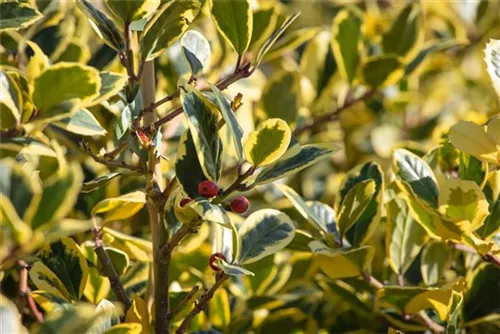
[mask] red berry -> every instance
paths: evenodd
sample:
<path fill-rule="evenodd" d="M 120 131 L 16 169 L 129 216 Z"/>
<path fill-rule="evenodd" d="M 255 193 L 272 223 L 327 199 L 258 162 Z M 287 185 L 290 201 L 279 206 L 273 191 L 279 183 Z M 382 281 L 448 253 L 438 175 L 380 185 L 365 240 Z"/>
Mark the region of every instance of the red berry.
<path fill-rule="evenodd" d="M 231 201 L 230 206 L 231 210 L 236 213 L 240 214 L 246 212 L 248 209 L 250 204 L 248 200 L 245 196 L 237 196 Z"/>
<path fill-rule="evenodd" d="M 217 185 L 213 181 L 207 180 L 203 180 L 205 181 L 200 182 L 198 186 L 198 192 L 200 196 L 207 197 L 215 197 L 218 193 L 219 189 Z"/>
<path fill-rule="evenodd" d="M 187 204 L 193 200 L 189 197 L 186 197 L 184 198 L 180 201 L 180 206 L 183 207 Z"/>
<path fill-rule="evenodd" d="M 216 272 L 221 270 L 215 263 L 215 262 L 217 258 L 226 261 L 226 260 L 225 256 L 221 253 L 218 252 L 211 255 L 209 259 L 209 265 L 212 269 L 212 270 L 216 271 Z"/>

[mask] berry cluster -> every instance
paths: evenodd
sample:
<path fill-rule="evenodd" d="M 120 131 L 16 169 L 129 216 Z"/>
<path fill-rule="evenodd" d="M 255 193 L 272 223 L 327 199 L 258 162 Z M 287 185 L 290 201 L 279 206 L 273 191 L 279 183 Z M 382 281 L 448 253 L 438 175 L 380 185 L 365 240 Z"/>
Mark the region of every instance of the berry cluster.
<path fill-rule="evenodd" d="M 209 198 L 217 196 L 219 192 L 219 188 L 215 182 L 209 180 L 205 180 L 200 182 L 198 186 L 198 194 L 203 197 Z M 237 196 L 232 199 L 230 206 L 232 212 L 240 214 L 245 213 L 248 209 L 250 204 L 248 200 L 245 196 Z M 180 206 L 183 207 L 189 203 L 192 199 L 188 197 L 184 197 L 180 202 Z"/>
<path fill-rule="evenodd" d="M 200 182 L 198 186 L 198 194 L 203 197 L 210 198 L 217 196 L 219 193 L 219 188 L 215 182 L 209 180 L 205 180 Z M 230 205 L 230 209 L 235 213 L 241 214 L 246 212 L 248 209 L 250 204 L 248 199 L 244 196 L 237 196 L 232 199 Z M 225 256 L 221 253 L 215 253 L 210 256 L 209 260 L 209 264 L 212 269 L 217 272 L 221 270 L 215 263 L 216 259 L 221 259 L 226 261 Z M 180 202 L 180 206 L 183 207 L 193 200 L 189 197 L 184 197 Z"/>

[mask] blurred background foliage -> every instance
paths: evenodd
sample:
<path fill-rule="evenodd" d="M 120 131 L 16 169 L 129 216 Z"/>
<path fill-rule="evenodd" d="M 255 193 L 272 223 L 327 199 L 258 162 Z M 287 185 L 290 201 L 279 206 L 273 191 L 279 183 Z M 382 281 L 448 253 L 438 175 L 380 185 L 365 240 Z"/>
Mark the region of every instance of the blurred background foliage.
<path fill-rule="evenodd" d="M 431 240 L 421 228 L 412 229 L 407 254 L 401 255 L 393 239 L 390 215 L 410 215 L 407 202 L 395 199 L 397 191 L 392 164 L 394 148 L 404 148 L 420 157 L 434 151 L 434 161 L 429 162 L 438 181 L 458 177 L 465 157 L 447 141 L 448 129 L 461 119 L 482 125 L 499 112 L 499 100 L 486 70 L 484 48 L 490 38 L 500 38 L 500 3 L 496 1 L 276 1 L 250 1 L 253 12 L 253 35 L 244 60 L 252 61 L 262 45 L 290 14 L 302 13 L 266 55 L 262 64 L 251 76 L 235 82 L 226 91 L 229 96 L 243 95 L 243 103 L 235 115 L 247 135 L 266 119 L 281 118 L 288 123 L 299 143 L 337 143 L 342 149 L 334 155 L 284 180 L 293 190 L 272 184 L 256 187 L 247 195 L 251 202 L 249 214 L 262 208 L 274 208 L 286 213 L 296 223 L 296 238 L 285 250 L 245 267 L 256 275 L 236 278 L 217 292 L 206 311 L 195 317 L 190 330 L 232 333 L 382 333 L 395 328 L 407 332 L 425 332 L 427 326 L 404 314 L 400 301 L 388 300 L 358 275 L 336 275 L 349 264 L 315 261 L 307 243 L 318 234 L 289 198 L 296 192 L 311 206 L 315 202 L 324 222 L 336 224 L 346 179 L 355 178 L 361 167 L 369 168 L 386 190 L 380 193 L 379 224 L 359 243 L 352 229 L 347 241 L 373 247 L 369 273 L 386 285 L 441 288 L 462 283 L 460 312 L 451 333 L 495 333 L 500 331 L 500 269 L 482 262 L 480 255 L 453 248 L 444 240 Z M 2 321 L 8 310 L 8 300 L 18 296 L 19 269 L 14 265 L 20 257 L 31 263 L 42 256 L 37 252 L 41 247 L 70 234 L 90 262 L 96 262 L 87 251 L 93 206 L 107 198 L 114 198 L 145 187 L 144 179 L 133 172 L 117 174 L 103 186 L 89 192 L 79 186 L 111 171 L 80 149 L 82 135 L 93 152 L 108 153 L 118 146 L 114 128 L 125 104 L 116 96 L 127 80 L 115 79 L 109 95 L 86 109 L 92 114 L 72 124 L 59 119 L 31 123 L 33 106 L 23 104 L 23 136 L 34 142 L 20 142 L 8 137 L 11 126 L 1 126 L 2 188 L 14 186 L 18 196 L 42 196 L 40 210 L 53 210 L 47 202 L 60 201 L 43 229 L 32 226 L 14 236 L 2 222 L 1 259 Z M 1 30 L 0 56 L 2 71 L 37 71 L 26 67 L 32 57 L 46 57 L 49 63 L 78 62 L 100 71 L 126 75 L 115 50 L 102 42 L 83 12 L 71 1 L 20 1 L 36 8 L 44 16 L 22 30 Z M 147 298 L 149 266 L 152 259 L 147 209 L 139 204 L 137 214 L 107 221 L 102 240 L 114 250 L 117 263 L 121 263 L 123 283 L 128 294 Z M 200 281 L 207 282 L 214 276 L 207 259 L 213 252 L 211 229 L 205 223 L 197 234 L 184 241 L 172 261 L 173 294 L 180 294 Z M 216 29 L 207 4 L 203 3 L 201 13 L 189 27 L 202 33 L 210 43 L 211 55 L 206 73 L 198 78 L 198 83 L 215 82 L 234 71 L 237 55 Z M 157 100 L 175 91 L 181 78 L 187 81 L 192 73 L 177 41 L 156 57 Z M 169 179 L 173 177 L 180 136 L 187 126 L 180 116 L 162 127 L 162 171 Z M 89 283 L 82 291 L 68 292 L 67 300 L 97 304 L 104 298 L 115 300 L 105 279 L 89 264 Z M 137 140 L 118 156 L 131 164 L 140 164 L 141 156 Z M 498 192 L 498 172 L 493 168 L 479 180 L 484 193 L 489 184 L 492 193 Z M 35 294 L 34 299 L 46 313 L 57 304 L 66 302 Z M 425 316 L 444 326 L 452 320 L 439 318 L 439 307 L 429 302 Z M 236 157 L 227 127 L 221 133 L 227 157 Z M 487 235 L 496 243 L 500 217 L 496 210 L 489 219 L 498 227 Z M 161 117 L 179 104 L 175 100 L 157 107 Z M 80 322 L 96 318 L 93 311 L 78 309 Z M 24 309 L 22 325 L 29 329 L 35 319 Z M 224 169 L 234 170 L 236 159 L 226 159 Z M 60 192 L 58 183 L 71 182 L 71 186 Z M 132 30 L 142 31 L 141 20 L 133 23 Z M 9 209 L 2 203 L 2 217 L 9 217 Z M 244 219 L 229 213 L 237 226 Z M 108 11 L 101 2 L 92 2 L 99 10 Z M 232 178 L 222 178 L 222 187 L 228 185 Z M 343 35 L 343 29 L 354 29 L 354 34 Z M 28 210 L 20 219 L 37 214 Z M 44 185 L 31 180 L 36 174 Z M 128 207 L 121 209 L 130 213 L 136 209 Z M 19 87 L 27 83 L 18 78 Z M 138 49 L 137 39 L 131 43 Z"/>

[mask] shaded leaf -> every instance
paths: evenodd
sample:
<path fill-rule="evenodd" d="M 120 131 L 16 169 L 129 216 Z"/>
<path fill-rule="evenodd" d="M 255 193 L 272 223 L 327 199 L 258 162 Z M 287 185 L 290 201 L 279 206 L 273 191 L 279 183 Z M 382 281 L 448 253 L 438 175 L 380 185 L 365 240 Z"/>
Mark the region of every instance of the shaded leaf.
<path fill-rule="evenodd" d="M 403 66 L 400 60 L 397 56 L 387 55 L 382 56 L 375 56 L 367 60 L 362 69 L 364 81 L 368 85 L 373 88 L 385 87 L 396 83 L 403 77 L 404 73 Z"/>
<path fill-rule="evenodd" d="M 29 26 L 39 20 L 43 17 L 41 13 L 35 8 L 34 8 L 27 3 L 22 3 L 15 1 L 7 1 L 0 3 L 0 11 L 2 14 L 0 20 L 0 30 L 17 29 L 15 30 L 25 28 Z"/>
<path fill-rule="evenodd" d="M 421 8 L 419 2 L 412 2 L 402 9 L 389 30 L 383 37 L 382 41 L 382 45 L 385 53 L 390 54 L 396 54 L 402 57 L 405 57 L 412 54 L 418 45 L 421 33 Z"/>
<path fill-rule="evenodd" d="M 50 284 L 52 288 L 56 288 L 65 298 L 76 300 L 80 300 L 88 280 L 88 266 L 85 257 L 77 244 L 70 238 L 65 237 L 59 241 L 46 246 L 42 249 L 38 255 L 43 265 L 45 271 L 50 271 L 57 277 L 60 282 L 54 281 L 56 284 L 50 281 L 50 274 L 48 275 L 49 279 L 45 279 L 44 275 L 40 275 L 43 271 L 34 270 L 34 266 L 30 272 L 30 276 L 39 289 L 50 291 L 46 288 L 46 284 Z M 65 287 L 61 289 L 59 282 Z"/>
<path fill-rule="evenodd" d="M 86 14 L 90 21 L 92 26 L 101 39 L 103 39 L 105 43 L 115 50 L 120 52 L 124 49 L 125 45 L 122 35 L 114 23 L 103 13 L 93 6 L 88 0 L 76 1 L 77 6 Z"/>
<path fill-rule="evenodd" d="M 84 182 L 82 186 L 81 193 L 88 193 L 98 189 L 104 186 L 110 182 L 114 178 L 123 174 L 122 172 L 111 172 L 111 173 L 100 176 L 90 181 L 86 182 Z"/>

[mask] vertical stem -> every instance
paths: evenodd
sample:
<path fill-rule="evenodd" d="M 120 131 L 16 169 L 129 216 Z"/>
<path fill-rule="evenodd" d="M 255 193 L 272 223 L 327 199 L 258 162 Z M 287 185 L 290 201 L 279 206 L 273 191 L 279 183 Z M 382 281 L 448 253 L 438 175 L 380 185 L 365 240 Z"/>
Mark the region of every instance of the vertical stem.
<path fill-rule="evenodd" d="M 163 223 L 161 213 L 162 209 L 159 199 L 163 187 L 163 183 L 159 160 L 154 151 L 154 146 L 149 150 L 146 180 L 147 200 L 147 205 L 152 236 L 153 248 L 153 279 L 155 306 L 155 332 L 158 334 L 170 333 L 168 316 L 169 312 L 169 281 L 168 277 L 169 259 L 162 258 L 160 250 L 168 241 L 168 235 L 165 227 Z M 141 88 L 144 105 L 149 105 L 155 102 L 155 78 L 154 63 L 150 61 L 145 63 L 141 79 Z M 144 115 L 143 121 L 145 126 L 149 126 L 155 122 L 157 118 L 156 112 L 151 112 Z"/>

